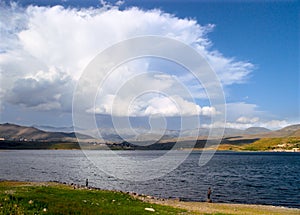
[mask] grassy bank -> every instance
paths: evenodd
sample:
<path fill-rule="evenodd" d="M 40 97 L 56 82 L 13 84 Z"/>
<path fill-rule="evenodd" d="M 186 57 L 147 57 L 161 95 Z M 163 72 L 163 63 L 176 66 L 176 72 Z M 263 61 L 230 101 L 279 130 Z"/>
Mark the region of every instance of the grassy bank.
<path fill-rule="evenodd" d="M 270 151 L 291 150 L 294 148 L 300 148 L 300 137 L 284 137 L 280 138 L 263 138 L 249 144 L 241 144 L 237 145 L 231 144 L 223 144 L 219 145 L 218 150 L 223 150 L 244 151 Z"/>
<path fill-rule="evenodd" d="M 144 202 L 124 193 L 118 192 L 97 190 L 79 189 L 74 189 L 73 187 L 56 183 L 40 183 L 18 182 L 0 182 L 0 214 L 149 214 L 154 213 L 146 210 L 152 207 L 155 212 L 161 214 L 177 214 L 184 213 L 185 209 L 179 209 L 168 206 L 156 205 L 156 204 Z"/>
<path fill-rule="evenodd" d="M 134 196 L 120 192 L 97 190 L 81 189 L 74 189 L 72 186 L 49 182 L 44 183 L 26 182 L 6 182 L 0 182 L 0 214 L 90 214 L 219 214 L 217 215 L 226 214 L 300 214 L 300 210 L 269 206 L 253 205 L 227 204 L 192 202 L 184 202 L 173 200 L 163 200 L 142 196 Z"/>

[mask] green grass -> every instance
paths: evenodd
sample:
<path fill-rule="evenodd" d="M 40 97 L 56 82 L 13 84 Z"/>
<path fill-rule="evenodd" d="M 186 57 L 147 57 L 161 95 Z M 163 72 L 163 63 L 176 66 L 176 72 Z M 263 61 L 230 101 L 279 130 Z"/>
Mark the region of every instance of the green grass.
<path fill-rule="evenodd" d="M 130 214 L 134 215 L 139 214 L 198 214 L 222 215 L 237 214 L 271 214 L 278 215 L 285 214 L 298 215 L 300 210 L 268 206 L 256 205 L 257 206 L 249 205 L 230 204 L 197 202 L 183 202 L 163 201 L 163 205 L 155 204 L 141 201 L 127 194 L 119 192 L 82 189 L 74 189 L 70 186 L 57 183 L 11 182 L 0 182 L 0 215 L 39 214 L 54 214 L 52 215 L 67 214 L 119 214 L 123 215 Z M 146 211 L 145 208 L 153 208 L 155 212 Z M 180 206 L 183 209 L 175 208 Z"/>
<path fill-rule="evenodd" d="M 89 190 L 83 189 L 74 189 L 71 187 L 58 184 L 46 184 L 45 186 L 37 185 L 30 185 L 25 183 L 5 182 L 0 182 L 0 214 L 79 214 L 156 214 L 184 214 L 185 210 L 143 202 L 123 193 L 110 191 Z M 145 208 L 150 208 L 150 207 L 154 208 L 155 212 L 146 211 Z"/>
<path fill-rule="evenodd" d="M 282 144 L 283 140 L 283 138 L 263 138 L 259 140 L 254 142 L 254 143 L 245 145 L 241 148 L 244 150 L 257 151 L 262 151 L 274 149 L 278 144 Z"/>
<path fill-rule="evenodd" d="M 251 144 L 247 144 L 242 147 L 243 150 L 259 151 L 263 151 L 277 149 L 284 149 L 288 150 L 294 148 L 299 148 L 300 144 L 300 138 L 298 137 L 288 137 L 284 138 L 263 138 Z M 284 147 L 280 147 L 277 145 L 281 145 L 284 144 Z"/>
<path fill-rule="evenodd" d="M 77 143 L 55 143 L 51 145 L 47 148 L 50 149 L 64 149 L 68 150 L 73 149 L 80 149 L 80 145 Z"/>
<path fill-rule="evenodd" d="M 219 213 L 214 213 L 212 214 L 204 213 L 204 215 L 229 215 L 231 214 Z"/>
<path fill-rule="evenodd" d="M 284 137 L 280 138 L 263 138 L 249 144 L 236 145 L 228 144 L 221 144 L 218 148 L 218 150 L 223 150 L 244 151 L 266 151 L 279 149 L 290 150 L 294 148 L 300 148 L 300 137 Z M 277 145 L 281 145 L 284 144 L 284 147 L 280 147 Z"/>

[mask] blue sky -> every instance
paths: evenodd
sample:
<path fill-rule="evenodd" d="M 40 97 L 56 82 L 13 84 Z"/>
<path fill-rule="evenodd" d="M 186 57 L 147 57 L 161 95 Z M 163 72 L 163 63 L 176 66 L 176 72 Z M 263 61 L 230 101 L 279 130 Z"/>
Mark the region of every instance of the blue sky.
<path fill-rule="evenodd" d="M 260 107 L 261 110 L 269 111 L 275 115 L 293 120 L 293 118 L 299 119 L 300 110 L 299 101 L 300 96 L 299 53 L 300 5 L 298 1 L 269 1 L 269 4 L 262 1 L 227 1 L 221 3 L 217 2 L 201 1 L 174 1 L 147 1 L 140 6 L 146 8 L 154 7 L 158 5 L 163 10 L 182 17 L 189 17 L 196 18 L 199 23 L 204 25 L 208 23 L 212 23 L 216 25 L 215 29 L 209 36 L 213 43 L 215 48 L 222 52 L 224 55 L 233 56 L 241 60 L 247 60 L 253 63 L 257 67 L 252 73 L 247 83 L 230 86 L 229 93 L 228 101 L 245 101 L 256 104 Z"/>
<path fill-rule="evenodd" d="M 243 128 L 251 126 L 263 126 L 271 128 L 276 128 L 300 122 L 299 55 L 300 46 L 299 41 L 300 3 L 296 1 L 212 1 L 124 1 L 117 10 L 123 12 L 99 22 L 96 30 L 100 35 L 104 28 L 101 23 L 112 23 L 111 26 L 117 26 L 120 21 L 118 16 L 128 16 L 127 22 L 135 22 L 135 17 L 130 19 L 130 15 L 138 13 L 146 23 L 148 16 L 158 16 L 157 23 L 153 22 L 144 34 L 158 32 L 163 22 L 168 30 L 157 34 L 177 33 L 173 27 L 178 20 L 185 20 L 180 28 L 183 32 L 187 32 L 192 39 L 195 29 L 199 30 L 198 38 L 209 40 L 210 45 L 202 45 L 210 57 L 214 55 L 214 51 L 219 52 L 218 59 L 210 62 L 212 64 L 231 59 L 231 61 L 221 66 L 217 72 L 220 76 L 228 105 L 227 121 L 229 127 Z M 8 20 L 13 25 L 3 24 L 5 29 L 1 46 L 0 62 L 2 82 L 1 93 L 1 122 L 10 122 L 27 125 L 38 124 L 46 124 L 58 126 L 72 124 L 70 102 L 65 102 L 72 94 L 76 80 L 71 78 L 78 76 L 83 68 L 79 66 L 73 67 L 61 63 L 64 59 L 48 59 L 52 50 L 55 55 L 58 47 L 50 45 L 57 42 L 63 44 L 68 42 L 69 38 L 60 38 L 60 30 L 55 35 L 55 21 L 47 20 L 67 14 L 68 18 L 72 24 L 72 18 L 79 15 L 71 9 L 75 7 L 79 11 L 85 8 L 89 12 L 102 7 L 99 1 L 39 1 L 21 1 L 12 10 L 8 3 L 0 5 L 5 15 L 1 17 L 1 24 Z M 121 39 L 143 34 L 143 30 L 132 33 L 131 25 L 128 24 L 129 33 L 124 35 Z M 53 27 L 52 37 L 47 40 L 47 31 L 42 28 L 43 24 Z M 13 59 L 19 58 L 27 62 L 32 60 L 31 67 L 27 67 L 20 61 L 12 63 Z M 201 98 L 196 97 L 197 105 L 201 108 L 208 104 Z M 108 98 L 100 101 L 99 107 L 107 105 Z M 63 5 L 62 9 L 52 10 L 48 9 L 56 5 Z M 32 35 L 38 35 L 39 41 L 31 41 Z M 145 62 L 140 62 L 135 65 L 128 65 L 136 68 L 138 64 L 143 68 Z M 107 29 L 119 34 L 118 29 L 107 27 Z M 168 107 L 170 101 L 158 100 Z M 70 68 L 77 71 L 75 75 L 69 73 Z M 36 95 L 37 100 L 27 99 L 32 95 Z M 37 22 L 39 17 L 48 17 L 43 21 Z M 160 12 L 149 13 L 153 9 L 160 9 Z M 150 102 L 142 107 L 154 107 Z M 35 5 L 39 8 L 27 9 L 31 5 Z M 138 12 L 130 10 L 131 7 L 137 7 Z M 104 37 L 103 41 L 107 40 L 109 44 L 114 42 Z M 69 31 L 76 30 L 76 26 L 71 26 Z M 12 83 L 13 87 L 5 86 L 5 83 Z M 99 111 L 100 116 L 108 112 Z M 127 24 L 121 32 L 127 31 Z M 95 13 L 108 13 L 99 10 Z M 228 79 L 225 73 L 231 72 Z M 115 0 L 111 5 L 119 4 Z M 86 65 L 87 61 L 83 61 L 81 65 Z M 78 26 L 77 31 L 84 31 Z M 186 43 L 193 42 L 187 38 Z M 96 49 L 90 53 L 98 53 Z M 247 72 L 242 74 L 239 69 Z M 190 23 L 187 19 L 196 21 Z M 166 13 L 171 16 L 165 18 Z M 78 52 L 85 51 L 78 48 Z M 24 72 L 17 73 L 24 68 Z M 65 21 L 66 27 L 70 24 Z M 41 51 L 47 49 L 48 53 Z M 155 106 L 159 110 L 165 111 L 160 108 Z M 204 28 L 198 29 L 199 25 Z"/>

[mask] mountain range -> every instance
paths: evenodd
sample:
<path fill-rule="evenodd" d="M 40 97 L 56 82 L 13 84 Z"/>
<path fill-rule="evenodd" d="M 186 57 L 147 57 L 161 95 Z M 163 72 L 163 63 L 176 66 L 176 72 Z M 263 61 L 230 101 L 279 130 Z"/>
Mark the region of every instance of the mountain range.
<path fill-rule="evenodd" d="M 33 142 L 37 141 L 42 142 L 77 142 L 77 137 L 86 142 L 100 143 L 101 141 L 97 140 L 94 136 L 79 134 L 76 136 L 73 127 L 65 127 L 37 126 L 23 126 L 7 123 L 0 124 L 0 140 Z M 177 130 L 166 130 L 162 136 L 155 132 L 149 133 L 147 129 L 143 128 L 137 128 L 134 132 L 130 129 L 122 129 L 117 132 L 111 128 L 100 128 L 99 131 L 105 143 L 111 144 L 115 143 L 119 144 L 125 141 L 128 142 L 145 142 L 155 140 L 154 142 L 163 144 L 164 143 L 176 142 L 180 136 L 179 141 L 188 141 L 197 139 L 202 141 L 206 139 L 209 133 L 209 129 L 203 128 L 191 130 L 185 130 L 181 132 Z M 224 131 L 223 143 L 232 142 L 249 142 L 263 138 L 284 137 L 295 136 L 300 137 L 300 124 L 285 127 L 281 129 L 273 131 L 262 127 L 251 127 L 244 130 L 239 129 L 227 128 Z"/>
<path fill-rule="evenodd" d="M 77 142 L 75 132 L 51 132 L 38 129 L 34 127 L 30 127 L 17 125 L 15 124 L 6 123 L 4 124 L 0 124 L 0 138 L 2 138 L 6 140 L 16 140 L 21 141 L 19 140 L 34 141 L 49 141 Z M 79 137 L 83 139 L 94 139 L 91 137 L 86 135 L 78 134 Z"/>

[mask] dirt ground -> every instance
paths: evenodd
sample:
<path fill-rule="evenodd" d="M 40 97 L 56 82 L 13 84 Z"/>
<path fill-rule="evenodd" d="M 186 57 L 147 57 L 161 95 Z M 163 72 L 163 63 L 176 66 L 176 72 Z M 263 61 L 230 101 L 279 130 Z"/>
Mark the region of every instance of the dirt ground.
<path fill-rule="evenodd" d="M 171 206 L 188 210 L 192 214 L 212 214 L 216 213 L 225 214 L 236 214 L 251 215 L 255 214 L 274 215 L 300 215 L 300 209 L 280 207 L 276 206 L 257 205 L 239 204 L 216 203 L 196 202 L 184 202 L 177 200 L 161 199 L 157 199 L 150 197 L 137 197 L 140 199 L 147 202 Z"/>

